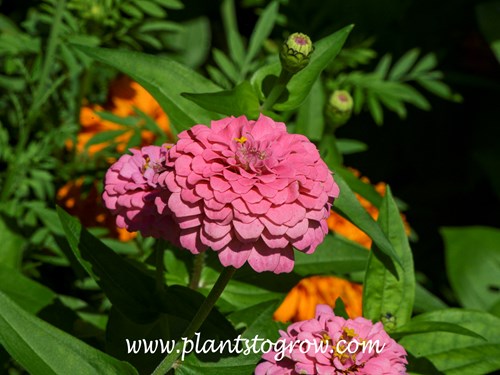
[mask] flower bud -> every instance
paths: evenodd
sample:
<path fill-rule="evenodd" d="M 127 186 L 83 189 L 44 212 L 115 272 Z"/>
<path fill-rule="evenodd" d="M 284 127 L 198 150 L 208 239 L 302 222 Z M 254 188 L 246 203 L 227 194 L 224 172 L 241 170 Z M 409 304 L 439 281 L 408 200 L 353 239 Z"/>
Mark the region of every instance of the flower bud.
<path fill-rule="evenodd" d="M 310 56 L 314 50 L 314 47 L 310 39 L 307 35 L 300 33 L 292 33 L 282 45 L 280 53 L 280 58 L 283 69 L 284 69 L 293 74 L 296 73 L 304 68 L 308 65 Z"/>
<path fill-rule="evenodd" d="M 348 91 L 342 90 L 335 90 L 330 97 L 328 107 L 328 113 L 335 126 L 339 126 L 345 124 L 349 119 L 351 115 L 353 106 L 353 100 L 351 96 Z"/>

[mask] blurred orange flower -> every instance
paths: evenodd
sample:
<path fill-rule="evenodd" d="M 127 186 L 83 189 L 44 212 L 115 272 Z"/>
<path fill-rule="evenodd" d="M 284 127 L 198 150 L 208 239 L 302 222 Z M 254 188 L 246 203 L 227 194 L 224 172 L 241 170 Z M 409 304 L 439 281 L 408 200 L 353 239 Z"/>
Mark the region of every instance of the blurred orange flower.
<path fill-rule="evenodd" d="M 125 242 L 129 241 L 136 237 L 136 233 L 132 233 L 117 227 L 115 223 L 115 219 L 109 213 L 101 203 L 101 198 L 98 192 L 98 182 L 94 181 L 87 191 L 84 192 L 84 178 L 82 177 L 67 183 L 58 190 L 56 198 L 59 204 L 64 207 L 70 214 L 78 217 L 84 227 L 104 227 L 109 230 L 111 236 Z"/>
<path fill-rule="evenodd" d="M 103 106 L 95 104 L 88 104 L 81 107 L 80 114 L 80 121 L 81 127 L 76 140 L 76 153 L 86 153 L 91 156 L 112 144 L 116 144 L 117 152 L 123 152 L 134 132 L 132 129 L 124 131 L 112 140 L 87 146 L 88 142 L 98 133 L 110 131 L 121 131 L 125 130 L 123 125 L 102 119 L 97 112 L 106 111 L 120 117 L 137 116 L 137 109 L 152 118 L 163 131 L 171 138 L 169 119 L 155 99 L 141 86 L 125 76 L 121 76 L 111 83 L 108 95 L 108 103 Z M 57 202 L 71 214 L 78 217 L 85 227 L 104 227 L 109 229 L 111 236 L 117 238 L 121 241 L 128 241 L 136 237 L 136 233 L 131 233 L 116 226 L 114 218 L 109 213 L 102 204 L 100 195 L 98 191 L 98 182 L 94 181 L 89 187 L 83 186 L 85 178 L 81 177 L 62 186 L 57 193 Z M 155 134 L 144 128 L 141 132 L 142 145 L 148 145 L 153 143 L 155 139 Z M 68 141 L 68 146 L 73 148 L 73 142 Z"/>
<path fill-rule="evenodd" d="M 350 318 L 358 317 L 362 315 L 362 285 L 332 276 L 315 276 L 302 279 L 288 294 L 281 305 L 275 312 L 273 318 L 278 321 L 285 322 L 294 322 L 314 318 L 315 309 L 317 304 L 327 304 L 334 307 L 336 299 L 340 297 L 345 305 L 346 311 Z"/>
<path fill-rule="evenodd" d="M 108 103 L 104 107 L 94 104 L 85 105 L 81 108 L 80 115 L 80 119 L 81 129 L 77 136 L 76 147 L 77 154 L 86 151 L 91 156 L 108 146 L 112 143 L 109 141 L 91 145 L 86 149 L 87 144 L 92 137 L 99 133 L 109 131 L 117 131 L 124 130 L 124 126 L 113 122 L 102 119 L 97 112 L 106 111 L 120 117 L 137 116 L 137 109 L 152 118 L 163 131 L 171 138 L 169 119 L 155 99 L 141 86 L 136 82 L 125 76 L 121 76 L 110 84 Z M 117 143 L 117 152 L 124 152 L 127 144 L 135 130 L 131 129 L 126 131 L 114 138 L 113 143 Z M 141 133 L 142 145 L 148 145 L 154 143 L 155 135 L 150 130 L 144 129 Z"/>

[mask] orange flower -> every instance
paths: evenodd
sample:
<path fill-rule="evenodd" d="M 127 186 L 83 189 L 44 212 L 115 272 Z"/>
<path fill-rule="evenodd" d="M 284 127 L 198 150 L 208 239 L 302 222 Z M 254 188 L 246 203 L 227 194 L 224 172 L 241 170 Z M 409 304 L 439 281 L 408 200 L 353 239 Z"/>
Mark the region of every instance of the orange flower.
<path fill-rule="evenodd" d="M 315 276 L 302 279 L 288 294 L 281 305 L 275 312 L 273 318 L 278 321 L 285 322 L 293 321 L 294 322 L 314 318 L 315 307 L 319 304 L 327 304 L 334 307 L 336 299 L 340 297 L 344 303 L 349 317 L 354 318 L 362 315 L 362 286 L 333 276 Z"/>
<path fill-rule="evenodd" d="M 330 230 L 358 243 L 369 250 L 373 241 L 366 234 L 349 221 L 338 214 L 332 211 L 330 217 L 327 219 L 327 223 Z M 356 193 L 357 198 L 361 204 L 374 220 L 378 220 L 379 210 L 373 204 L 358 194 Z M 386 183 L 381 182 L 373 186 L 380 196 L 384 196 L 386 191 Z M 401 215 L 403 219 L 406 231 L 409 236 L 410 233 L 410 228 L 403 215 Z M 369 179 L 365 177 L 361 177 L 361 181 L 368 183 L 370 183 Z M 358 178 L 360 174 L 358 171 L 351 169 L 351 170 Z"/>
<path fill-rule="evenodd" d="M 68 182 L 57 191 L 57 202 L 62 206 L 72 215 L 77 216 L 85 227 L 105 227 L 109 229 L 111 236 L 118 239 L 123 242 L 129 241 L 136 237 L 136 233 L 132 233 L 120 228 L 117 228 L 114 219 L 101 203 L 101 198 L 97 188 L 98 183 L 95 180 L 86 192 L 83 186 L 85 178 L 81 177 L 73 181 Z"/>
<path fill-rule="evenodd" d="M 124 130 L 124 126 L 119 124 L 104 120 L 96 112 L 107 111 L 119 117 L 137 116 L 137 109 L 152 118 L 162 130 L 166 132 L 169 137 L 171 137 L 169 119 L 155 99 L 141 86 L 136 82 L 125 76 L 121 76 L 112 83 L 109 90 L 109 99 L 107 104 L 103 107 L 93 104 L 86 105 L 81 108 L 80 117 L 81 129 L 77 136 L 76 152 L 83 153 L 89 140 L 97 134 L 105 131 Z M 113 143 L 116 143 L 118 152 L 125 151 L 126 146 L 133 134 L 134 130 L 130 129 L 125 131 L 114 139 Z M 88 146 L 87 153 L 91 156 L 112 144 L 108 141 Z M 153 144 L 155 137 L 154 133 L 145 129 L 141 131 L 142 145 Z M 143 124 L 143 120 L 139 120 L 139 125 Z"/>

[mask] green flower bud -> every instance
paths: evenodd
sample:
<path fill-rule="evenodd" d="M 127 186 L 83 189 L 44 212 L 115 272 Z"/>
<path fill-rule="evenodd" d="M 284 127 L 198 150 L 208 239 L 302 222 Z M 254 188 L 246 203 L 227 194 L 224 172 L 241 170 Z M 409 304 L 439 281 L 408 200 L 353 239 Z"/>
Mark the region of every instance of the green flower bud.
<path fill-rule="evenodd" d="M 328 113 L 335 126 L 339 126 L 344 124 L 348 121 L 351 116 L 353 105 L 353 100 L 351 96 L 348 91 L 342 90 L 335 90 L 331 95 L 329 100 L 328 109 Z"/>
<path fill-rule="evenodd" d="M 283 69 L 284 69 L 291 73 L 296 73 L 304 68 L 308 65 L 310 56 L 314 50 L 314 47 L 310 39 L 307 35 L 300 33 L 292 33 L 282 45 L 280 53 L 280 58 Z"/>

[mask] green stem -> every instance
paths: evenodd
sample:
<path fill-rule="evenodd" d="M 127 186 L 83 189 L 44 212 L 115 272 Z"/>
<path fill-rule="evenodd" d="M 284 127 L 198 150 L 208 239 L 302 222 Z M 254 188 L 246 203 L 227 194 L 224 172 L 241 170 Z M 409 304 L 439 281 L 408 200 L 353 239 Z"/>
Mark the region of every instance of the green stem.
<path fill-rule="evenodd" d="M 213 307 L 237 269 L 230 267 L 223 268 L 223 270 L 209 294 L 202 304 L 191 322 L 184 332 L 182 336 L 183 339 L 191 339 L 201 326 L 208 316 Z M 172 368 L 179 357 L 180 357 L 185 340 L 179 340 L 172 351 L 167 355 L 154 371 L 151 375 L 164 375 Z"/>
<path fill-rule="evenodd" d="M 293 74 L 282 68 L 280 75 L 271 91 L 261 107 L 262 112 L 263 111 L 271 109 L 272 107 L 279 98 L 285 89 Z"/>
<path fill-rule="evenodd" d="M 201 273 L 203 269 L 205 261 L 205 253 L 199 253 L 201 254 L 197 254 L 194 258 L 194 261 L 193 268 L 189 285 L 189 289 L 190 288 L 194 290 L 198 289 L 201 276 Z"/>

